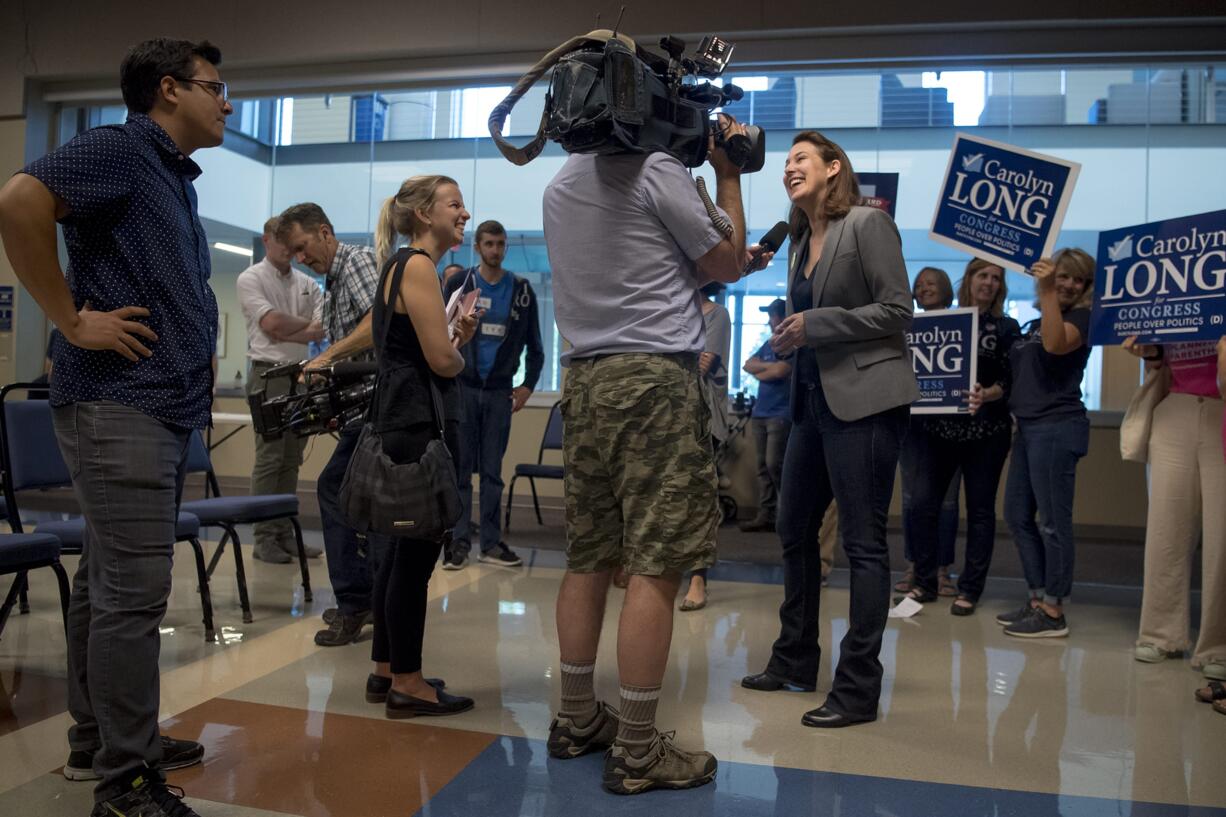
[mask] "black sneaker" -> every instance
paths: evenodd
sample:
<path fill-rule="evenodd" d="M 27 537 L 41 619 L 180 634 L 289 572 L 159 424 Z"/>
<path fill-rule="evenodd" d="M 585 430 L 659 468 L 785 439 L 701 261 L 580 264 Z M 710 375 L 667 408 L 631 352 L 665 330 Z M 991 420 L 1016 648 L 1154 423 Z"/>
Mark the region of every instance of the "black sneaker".
<path fill-rule="evenodd" d="M 1029 616 L 1034 609 L 1038 606 L 1037 600 L 1031 600 L 1018 609 L 1008 612 L 999 614 L 994 618 L 998 624 L 1005 626 L 1011 625 Z"/>
<path fill-rule="evenodd" d="M 371 611 L 367 610 L 353 615 L 347 615 L 340 613 L 335 617 L 327 629 L 316 632 L 314 639 L 315 643 L 320 646 L 340 646 L 355 642 L 358 638 L 364 626 L 371 619 Z"/>
<path fill-rule="evenodd" d="M 146 773 L 132 779 L 129 790 L 118 796 L 95 804 L 89 817 L 200 817 L 197 813 L 183 802 L 184 791 L 176 787 L 168 787 L 156 772 Z"/>
<path fill-rule="evenodd" d="M 1054 617 L 1049 616 L 1042 608 L 1037 607 L 1032 609 L 1030 615 L 1005 627 L 1003 632 L 1007 635 L 1023 638 L 1052 638 L 1067 637 L 1069 630 L 1067 622 L 1064 616 Z"/>
<path fill-rule="evenodd" d="M 495 547 L 488 551 L 483 551 L 479 557 L 479 561 L 482 563 L 513 567 L 522 565 L 522 559 L 503 542 L 499 542 Z"/>
<path fill-rule="evenodd" d="M 162 772 L 185 768 L 200 763 L 204 755 L 204 748 L 200 743 L 188 740 L 177 740 L 163 735 L 160 739 L 162 751 L 162 759 L 155 767 Z M 91 768 L 95 752 L 78 750 L 70 753 L 68 760 L 63 769 L 63 774 L 66 779 L 74 781 L 90 781 L 101 779 Z"/>
<path fill-rule="evenodd" d="M 444 570 L 449 570 L 454 571 L 463 569 L 468 564 L 468 558 L 467 554 L 453 552 L 445 555 L 442 566 Z"/>

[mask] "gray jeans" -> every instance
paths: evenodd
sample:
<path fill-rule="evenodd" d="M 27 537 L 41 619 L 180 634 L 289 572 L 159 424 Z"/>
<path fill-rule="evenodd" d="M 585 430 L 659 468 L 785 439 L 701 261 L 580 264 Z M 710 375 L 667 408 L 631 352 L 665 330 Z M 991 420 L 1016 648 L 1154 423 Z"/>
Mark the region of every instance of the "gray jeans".
<path fill-rule="evenodd" d="M 251 495 L 297 494 L 299 471 L 308 439 L 287 432 L 279 439 L 267 442 L 261 435 L 255 434 L 256 451 L 250 490 Z M 257 553 L 268 554 L 281 550 L 297 558 L 297 548 L 293 528 L 288 518 L 254 523 L 254 542 Z M 275 378 L 266 382 L 261 375 L 278 364 L 261 361 L 251 361 L 247 383 L 248 394 L 260 389 L 266 389 L 268 398 L 288 393 L 289 378 Z"/>
<path fill-rule="evenodd" d="M 791 421 L 789 417 L 755 418 L 751 422 L 757 453 L 758 497 L 759 503 L 758 518 L 774 522 L 776 515 L 784 456 L 791 429 Z"/>
<path fill-rule="evenodd" d="M 119 785 L 138 770 L 155 765 L 162 758 L 158 727 L 160 633 L 169 595 L 177 508 L 184 477 L 190 432 L 163 423 L 135 409 L 110 401 L 78 403 L 53 409 L 54 426 L 86 523 L 83 552 L 73 582 L 68 625 L 68 706 L 75 723 L 68 732 L 72 751 L 95 751 L 93 768 L 102 778 L 94 794 L 99 801 L 117 795 Z"/>

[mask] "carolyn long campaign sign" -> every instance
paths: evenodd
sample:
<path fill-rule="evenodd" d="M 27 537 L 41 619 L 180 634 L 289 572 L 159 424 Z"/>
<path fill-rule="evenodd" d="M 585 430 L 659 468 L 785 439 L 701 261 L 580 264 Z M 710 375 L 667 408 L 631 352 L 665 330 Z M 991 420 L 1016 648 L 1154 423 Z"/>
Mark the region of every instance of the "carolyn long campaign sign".
<path fill-rule="evenodd" d="M 978 310 L 973 308 L 916 312 L 907 338 L 911 353 L 913 366 L 921 396 L 911 407 L 912 414 L 947 414 L 968 413 L 964 397 L 977 380 Z"/>
<path fill-rule="evenodd" d="M 1100 234 L 1090 339 L 1092 345 L 1114 345 L 1135 334 L 1142 343 L 1168 343 L 1219 339 L 1224 333 L 1223 321 L 1226 314 L 1226 210 L 1106 231 Z"/>
<path fill-rule="evenodd" d="M 1026 272 L 1034 262 L 1051 254 L 1080 168 L 1078 164 L 994 141 L 959 133 L 955 139 L 929 235 L 933 240 L 1002 266 Z"/>

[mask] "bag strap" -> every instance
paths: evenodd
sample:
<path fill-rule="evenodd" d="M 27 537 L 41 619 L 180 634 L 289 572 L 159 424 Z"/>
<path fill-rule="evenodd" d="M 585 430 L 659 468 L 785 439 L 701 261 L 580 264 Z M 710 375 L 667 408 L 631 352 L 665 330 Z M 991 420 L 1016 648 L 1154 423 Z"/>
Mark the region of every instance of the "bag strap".
<path fill-rule="evenodd" d="M 546 54 L 518 81 L 511 91 L 492 111 L 487 122 L 492 139 L 503 156 L 516 165 L 524 165 L 536 158 L 543 150 L 546 140 L 544 129 L 548 120 L 549 106 L 545 107 L 534 139 L 522 148 L 517 148 L 503 137 L 503 127 L 512 108 L 537 81 L 564 56 L 585 46 L 603 45 L 613 38 L 618 39 L 632 51 L 637 53 L 637 46 L 631 38 L 606 29 L 599 29 L 584 35 L 573 37 Z"/>
<path fill-rule="evenodd" d="M 394 313 L 394 303 L 399 294 L 401 282 L 409 260 L 414 255 L 428 255 L 424 250 L 412 247 L 404 248 L 404 258 L 384 271 L 379 283 L 378 300 L 383 312 L 382 321 L 376 326 L 371 326 L 375 338 L 374 348 L 377 362 L 383 353 L 387 342 Z M 441 394 L 434 380 L 433 372 L 426 372 L 426 378 L 430 387 L 433 416 L 440 440 L 444 439 L 444 427 L 445 417 Z M 390 272 L 391 278 L 388 294 L 384 296 L 384 282 Z M 376 382 L 377 389 L 381 375 L 377 375 Z M 372 408 L 378 402 L 372 400 Z"/>

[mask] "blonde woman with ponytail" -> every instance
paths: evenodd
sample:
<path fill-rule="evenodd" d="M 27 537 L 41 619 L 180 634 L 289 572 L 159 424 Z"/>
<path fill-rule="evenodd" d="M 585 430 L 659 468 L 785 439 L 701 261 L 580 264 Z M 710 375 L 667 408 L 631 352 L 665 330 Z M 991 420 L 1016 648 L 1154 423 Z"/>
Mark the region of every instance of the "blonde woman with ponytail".
<path fill-rule="evenodd" d="M 372 331 L 378 358 L 380 383 L 375 400 L 374 423 L 382 438 L 385 453 L 397 462 L 416 462 L 437 433 L 431 385 L 442 395 L 444 439 L 450 451 L 456 451 L 459 403 L 455 378 L 464 367 L 463 358 L 450 339 L 436 268 L 446 250 L 462 242 L 469 215 L 456 181 L 442 175 L 410 177 L 381 208 L 376 236 L 376 252 L 382 271 L 373 312 Z M 367 701 L 384 704 L 388 718 L 452 715 L 472 708 L 473 699 L 446 693 L 443 681 L 422 676 L 422 655 L 428 583 L 442 546 L 442 540 L 372 537 L 376 568 L 372 606 L 374 629 L 372 656 L 376 670 L 367 678 Z M 472 338 L 478 321 L 475 315 L 460 320 L 456 333 L 461 346 Z M 402 236 L 409 239 L 408 247 L 395 247 Z"/>

